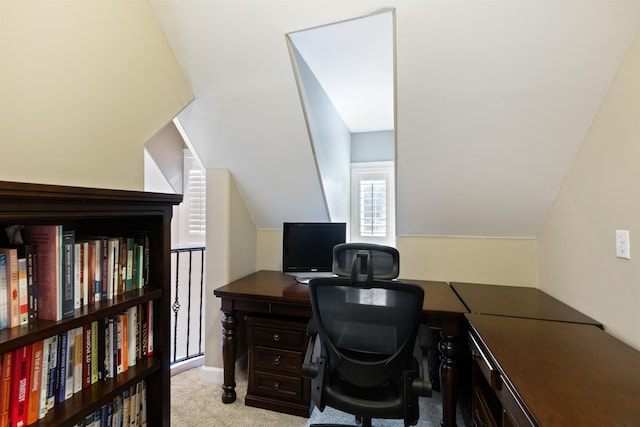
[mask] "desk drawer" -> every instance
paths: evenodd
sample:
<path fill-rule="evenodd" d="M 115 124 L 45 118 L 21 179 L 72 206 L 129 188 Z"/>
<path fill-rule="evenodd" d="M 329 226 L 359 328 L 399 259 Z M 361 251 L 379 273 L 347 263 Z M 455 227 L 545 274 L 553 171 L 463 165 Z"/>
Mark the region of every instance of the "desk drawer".
<path fill-rule="evenodd" d="M 285 321 L 279 319 L 247 317 L 249 345 L 256 345 L 280 348 L 288 348 L 294 350 L 302 351 L 305 347 L 306 331 L 306 323 L 299 322 Z"/>
<path fill-rule="evenodd" d="M 253 373 L 253 381 L 251 394 L 273 397 L 289 402 L 303 402 L 304 394 L 303 390 L 304 382 L 302 377 L 294 377 L 255 370 Z"/>
<path fill-rule="evenodd" d="M 469 345 L 473 359 L 476 361 L 479 370 L 493 389 L 496 389 L 498 385 L 498 373 L 492 362 L 488 357 L 488 353 L 480 343 L 473 333 L 469 333 L 468 337 L 469 341 Z"/>
<path fill-rule="evenodd" d="M 255 346 L 253 348 L 254 353 L 253 358 L 255 365 L 255 369 L 260 370 L 270 370 L 280 373 L 299 376 L 301 375 L 302 353 L 298 352 L 269 347 Z"/>

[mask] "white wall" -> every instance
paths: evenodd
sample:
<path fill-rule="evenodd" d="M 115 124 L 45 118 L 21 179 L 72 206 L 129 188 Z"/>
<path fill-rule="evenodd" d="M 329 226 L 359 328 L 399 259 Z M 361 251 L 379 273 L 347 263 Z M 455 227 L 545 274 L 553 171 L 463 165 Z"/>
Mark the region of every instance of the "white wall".
<path fill-rule="evenodd" d="M 640 39 L 637 39 L 617 75 L 599 112 L 538 236 L 538 264 L 539 287 L 604 324 L 607 331 L 640 350 L 640 196 Z M 615 244 L 615 229 L 631 230 L 631 260 L 616 259 Z"/>
<path fill-rule="evenodd" d="M 143 190 L 143 144 L 191 101 L 193 96 L 147 1 L 108 1 L 86 2 L 54 1 L 41 2 L 25 1 L 0 1 L 0 27 L 2 31 L 0 94 L 2 112 L 0 116 L 0 179 L 4 180 Z"/>
<path fill-rule="evenodd" d="M 206 175 L 207 183 L 206 193 L 207 207 L 205 312 L 205 325 L 204 332 L 206 337 L 203 376 L 212 382 L 223 383 L 221 343 L 221 325 L 222 317 L 220 301 L 212 292 L 217 288 L 255 271 L 256 262 L 256 230 L 229 170 L 225 169 L 207 169 Z"/>
<path fill-rule="evenodd" d="M 415 236 L 398 236 L 396 245 L 400 253 L 400 278 L 446 281 L 454 281 L 536 287 L 536 240 L 530 239 L 451 238 Z M 282 245 L 282 232 L 273 230 L 258 230 L 257 270 L 274 270 L 281 271 Z"/>
<path fill-rule="evenodd" d="M 292 44 L 291 51 L 295 59 L 302 99 L 317 168 L 321 178 L 321 183 L 328 212 L 327 220 L 338 222 L 347 222 L 349 217 L 351 134 L 322 87 L 296 48 Z M 313 220 L 310 218 L 303 218 L 299 220 Z"/>

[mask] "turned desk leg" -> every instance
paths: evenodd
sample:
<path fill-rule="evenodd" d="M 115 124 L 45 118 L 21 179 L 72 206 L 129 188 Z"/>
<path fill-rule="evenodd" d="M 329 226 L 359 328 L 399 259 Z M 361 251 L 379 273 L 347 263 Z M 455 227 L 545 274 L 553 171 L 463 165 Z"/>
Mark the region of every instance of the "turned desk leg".
<path fill-rule="evenodd" d="M 449 335 L 443 330 L 441 333 L 441 339 L 439 343 L 440 357 L 441 362 L 440 367 L 440 375 L 441 379 L 440 383 L 442 395 L 443 415 L 441 426 L 446 427 L 456 427 L 456 411 L 458 392 L 458 384 L 459 372 L 458 363 L 460 350 L 457 336 Z"/>
<path fill-rule="evenodd" d="M 236 400 L 235 365 L 237 346 L 236 330 L 237 322 L 234 311 L 223 311 L 224 317 L 221 322 L 222 328 L 222 339 L 221 343 L 223 360 L 224 379 L 222 387 L 223 388 L 222 399 L 222 403 L 231 403 Z"/>

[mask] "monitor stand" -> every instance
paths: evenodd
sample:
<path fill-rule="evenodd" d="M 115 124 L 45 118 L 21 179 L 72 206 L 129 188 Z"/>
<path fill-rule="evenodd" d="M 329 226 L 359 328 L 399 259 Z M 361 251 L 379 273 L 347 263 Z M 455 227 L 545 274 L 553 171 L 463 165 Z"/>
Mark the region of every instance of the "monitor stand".
<path fill-rule="evenodd" d="M 303 284 L 308 284 L 311 279 L 318 278 L 327 278 L 336 277 L 338 276 L 331 272 L 302 272 L 298 273 L 285 273 L 294 277 L 297 282 Z"/>

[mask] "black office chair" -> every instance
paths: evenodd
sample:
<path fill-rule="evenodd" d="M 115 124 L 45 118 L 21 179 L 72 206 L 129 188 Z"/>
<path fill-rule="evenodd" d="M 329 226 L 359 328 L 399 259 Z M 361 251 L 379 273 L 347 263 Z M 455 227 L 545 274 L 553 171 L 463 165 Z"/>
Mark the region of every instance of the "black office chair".
<path fill-rule="evenodd" d="M 398 252 L 394 248 L 376 245 L 346 244 L 334 247 L 334 272 L 340 277 L 311 279 L 309 289 L 313 316 L 308 329 L 310 340 L 303 364 L 303 376 L 311 379 L 311 400 L 321 412 L 327 406 L 355 415 L 363 427 L 370 427 L 372 418 L 403 419 L 405 426 L 415 425 L 419 418 L 418 396 L 431 396 L 428 363 L 417 342 L 417 335 L 422 309 L 424 292 L 422 288 L 414 284 L 390 280 L 398 275 Z M 344 276 L 348 264 L 350 272 L 349 277 Z"/>

